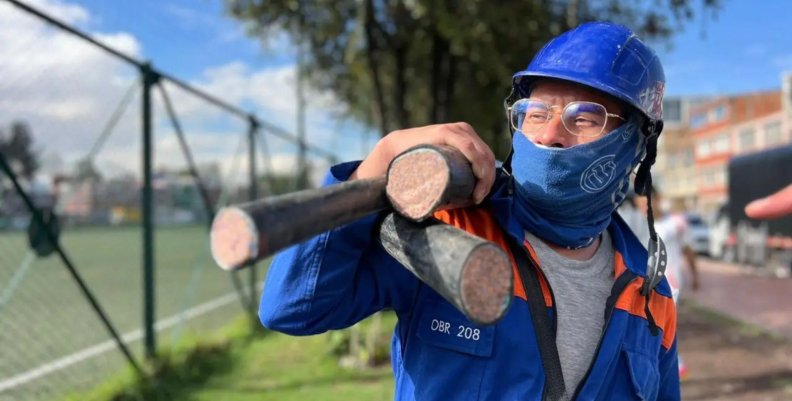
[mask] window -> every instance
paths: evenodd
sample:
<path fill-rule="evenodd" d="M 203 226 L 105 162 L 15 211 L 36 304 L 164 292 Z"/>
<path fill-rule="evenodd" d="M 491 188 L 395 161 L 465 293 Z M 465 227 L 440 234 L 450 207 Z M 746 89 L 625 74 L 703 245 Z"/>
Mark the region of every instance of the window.
<path fill-rule="evenodd" d="M 765 125 L 765 141 L 767 146 L 779 144 L 783 142 L 781 124 L 780 122 L 773 122 Z"/>
<path fill-rule="evenodd" d="M 726 184 L 726 173 L 724 170 L 716 168 L 710 168 L 703 171 L 700 175 L 699 186 L 702 187 L 713 187 L 722 186 Z"/>
<path fill-rule="evenodd" d="M 708 139 L 702 139 L 697 145 L 697 152 L 699 157 L 702 158 L 709 156 L 710 152 L 710 143 Z"/>
<path fill-rule="evenodd" d="M 725 105 L 721 105 L 711 111 L 710 113 L 711 117 L 709 121 L 716 122 L 723 120 L 726 116 L 726 107 Z"/>
<path fill-rule="evenodd" d="M 699 215 L 690 213 L 692 214 L 687 215 L 687 221 L 689 225 L 693 226 L 697 226 L 702 227 L 700 226 L 705 226 L 705 224 L 701 217 Z"/>
<path fill-rule="evenodd" d="M 681 107 L 681 99 L 667 99 L 663 101 L 663 120 L 673 124 L 682 122 Z"/>
<path fill-rule="evenodd" d="M 706 170 L 701 172 L 700 176 L 699 185 L 701 187 L 707 187 L 711 186 L 713 180 L 713 176 L 711 172 L 712 171 Z"/>
<path fill-rule="evenodd" d="M 715 182 L 717 185 L 721 185 L 721 186 L 726 184 L 726 172 L 724 171 L 720 171 L 716 173 L 715 178 Z"/>
<path fill-rule="evenodd" d="M 684 153 L 683 166 L 688 167 L 693 166 L 695 162 L 694 153 L 693 149 L 686 149 Z"/>
<path fill-rule="evenodd" d="M 706 125 L 707 121 L 707 117 L 706 113 L 700 113 L 692 116 L 691 117 L 691 127 L 692 129 L 696 129 Z"/>
<path fill-rule="evenodd" d="M 713 138 L 714 144 L 713 142 L 713 146 L 712 153 L 725 153 L 729 151 L 729 138 L 728 133 L 722 133 Z"/>
<path fill-rule="evenodd" d="M 753 149 L 754 145 L 754 128 L 749 128 L 744 130 L 739 134 L 739 138 L 740 150 L 744 152 Z"/>
<path fill-rule="evenodd" d="M 668 166 L 669 169 L 673 169 L 676 168 L 677 164 L 677 154 L 675 153 L 670 153 L 668 156 L 667 160 Z"/>

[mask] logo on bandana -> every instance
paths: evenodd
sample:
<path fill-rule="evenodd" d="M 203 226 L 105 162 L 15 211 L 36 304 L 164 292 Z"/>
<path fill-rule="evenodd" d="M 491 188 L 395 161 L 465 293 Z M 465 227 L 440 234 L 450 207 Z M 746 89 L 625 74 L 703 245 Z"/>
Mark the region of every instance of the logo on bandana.
<path fill-rule="evenodd" d="M 634 132 L 634 130 L 631 125 L 626 128 L 627 129 L 622 130 L 622 138 L 625 143 L 629 141 L 632 136 Z"/>
<path fill-rule="evenodd" d="M 598 159 L 589 166 L 582 174 L 580 182 L 580 187 L 585 191 L 591 193 L 596 193 L 601 191 L 610 183 L 614 176 L 617 166 L 614 160 L 616 155 L 608 155 Z"/>

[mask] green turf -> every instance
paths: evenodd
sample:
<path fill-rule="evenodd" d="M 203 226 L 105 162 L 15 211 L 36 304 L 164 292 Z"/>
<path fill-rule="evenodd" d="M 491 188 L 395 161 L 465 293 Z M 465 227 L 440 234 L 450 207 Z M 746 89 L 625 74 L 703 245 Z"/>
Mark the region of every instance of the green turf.
<path fill-rule="evenodd" d="M 230 401 L 379 400 L 391 400 L 393 396 L 393 380 L 389 364 L 365 370 L 353 370 L 339 367 L 336 357 L 331 355 L 329 334 L 306 337 L 293 337 L 261 330 L 255 335 L 250 335 L 243 320 L 218 334 L 182 344 L 165 358 L 163 363 L 157 367 L 152 379 L 140 381 L 129 375 L 117 377 L 92 393 L 72 395 L 68 400 L 98 399 L 120 401 L 144 400 L 151 401 Z M 379 331 L 387 338 L 396 322 L 393 313 L 384 313 Z M 361 331 L 366 330 L 367 322 L 363 322 Z"/>
<path fill-rule="evenodd" d="M 76 352 L 106 341 L 110 338 L 60 259 L 53 255 L 34 262 L 19 286 L 5 304 L 0 305 L 0 376 L 0 381 Z M 79 228 L 65 229 L 60 243 L 120 333 L 127 333 L 140 329 L 143 321 L 142 246 L 142 233 L 139 226 L 127 227 Z M 215 267 L 208 250 L 208 236 L 205 226 L 157 228 L 155 236 L 156 272 L 155 279 L 157 320 L 234 291 L 227 273 Z M 117 350 L 112 349 L 71 368 L 58 371 L 14 389 L 0 393 L 0 399 L 29 400 L 49 399 L 67 390 L 88 388 L 125 365 Z M 24 233 L 0 233 L 0 295 L 29 252 Z M 180 334 L 215 328 L 227 323 L 243 309 L 237 301 L 175 328 L 158 334 L 159 346 L 177 340 Z M 141 342 L 137 341 L 130 346 L 137 355 L 141 354 Z M 247 274 L 242 274 L 243 282 L 247 282 Z"/>

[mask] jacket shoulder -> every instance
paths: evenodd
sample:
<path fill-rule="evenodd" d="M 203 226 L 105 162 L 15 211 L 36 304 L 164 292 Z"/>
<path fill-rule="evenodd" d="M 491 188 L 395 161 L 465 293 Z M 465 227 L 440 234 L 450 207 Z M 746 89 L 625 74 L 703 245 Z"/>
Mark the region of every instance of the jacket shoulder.
<path fill-rule="evenodd" d="M 442 222 L 460 229 L 484 239 L 498 243 L 503 243 L 503 232 L 490 210 L 484 207 L 468 207 L 466 208 L 461 208 L 438 211 L 434 213 L 433 217 Z"/>

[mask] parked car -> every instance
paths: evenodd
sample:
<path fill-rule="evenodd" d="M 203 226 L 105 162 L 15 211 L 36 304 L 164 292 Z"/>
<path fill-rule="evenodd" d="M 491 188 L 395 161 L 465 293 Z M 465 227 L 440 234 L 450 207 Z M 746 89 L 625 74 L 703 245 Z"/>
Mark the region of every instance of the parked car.
<path fill-rule="evenodd" d="M 710 231 L 709 227 L 699 214 L 693 213 L 687 213 L 686 218 L 688 226 L 688 242 L 691 247 L 697 254 L 704 255 L 710 255 Z"/>

